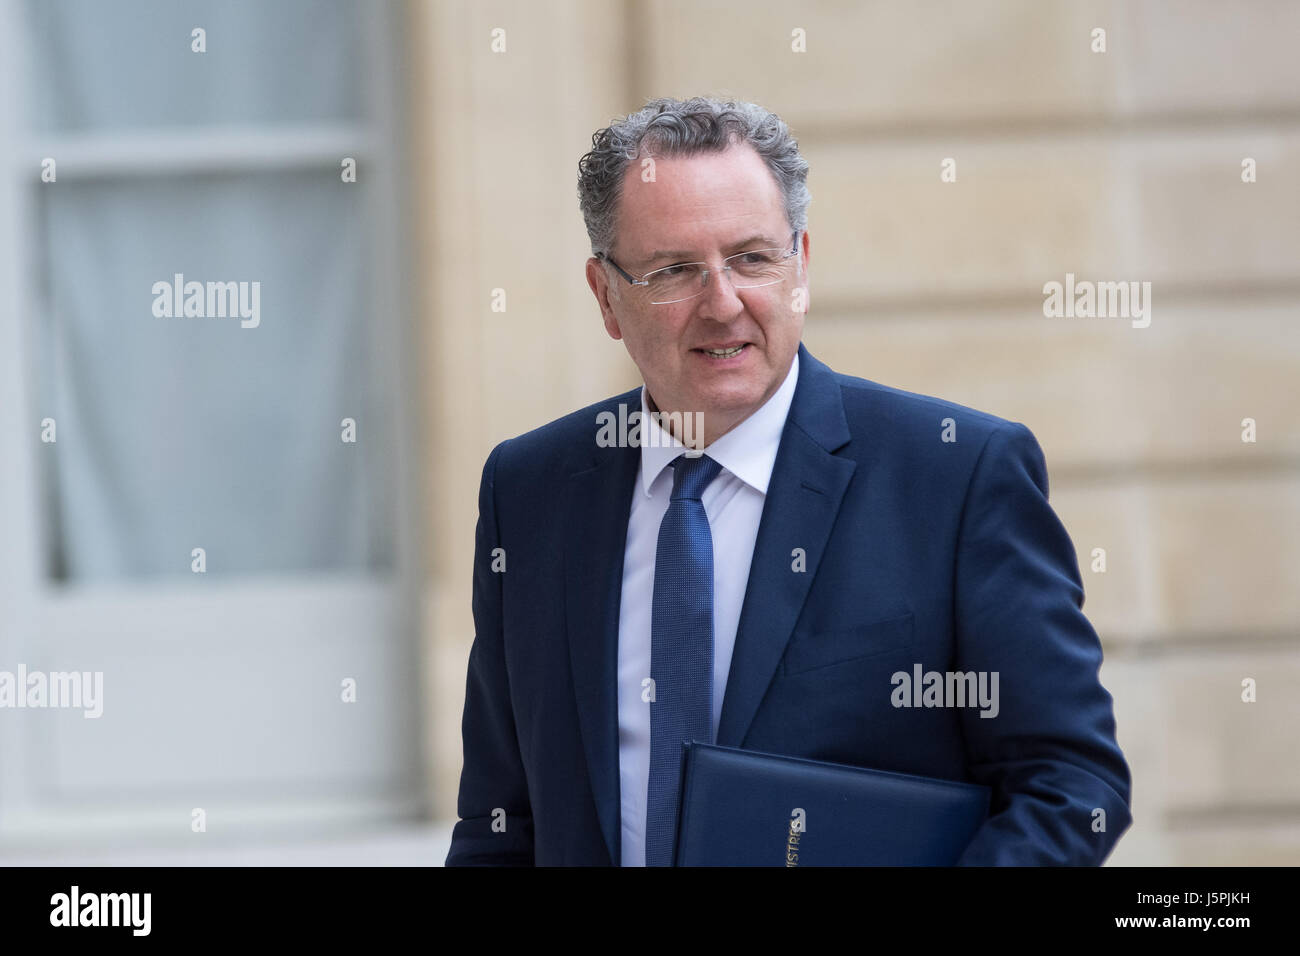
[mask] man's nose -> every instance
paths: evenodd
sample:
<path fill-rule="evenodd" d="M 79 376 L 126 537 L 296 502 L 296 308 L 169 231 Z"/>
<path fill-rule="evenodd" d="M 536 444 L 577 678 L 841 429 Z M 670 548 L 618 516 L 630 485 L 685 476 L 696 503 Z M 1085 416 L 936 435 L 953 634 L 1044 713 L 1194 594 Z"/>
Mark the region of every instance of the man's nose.
<path fill-rule="evenodd" d="M 705 276 L 705 285 L 701 296 L 702 304 L 706 309 L 732 315 L 743 310 L 744 304 L 739 298 L 738 291 L 733 284 L 732 271 L 728 268 L 709 268 Z"/>

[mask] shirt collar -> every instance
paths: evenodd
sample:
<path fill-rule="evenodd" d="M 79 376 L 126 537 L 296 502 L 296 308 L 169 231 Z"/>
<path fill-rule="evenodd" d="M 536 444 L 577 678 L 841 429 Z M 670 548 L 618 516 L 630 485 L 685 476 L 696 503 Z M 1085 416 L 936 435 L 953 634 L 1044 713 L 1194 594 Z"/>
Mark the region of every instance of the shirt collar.
<path fill-rule="evenodd" d="M 799 358 L 796 352 L 783 384 L 763 405 L 733 429 L 705 447 L 704 452 L 728 471 L 765 496 L 778 451 L 781 437 L 797 383 Z M 643 492 L 649 498 L 651 487 L 662 471 L 687 448 L 680 441 L 662 428 L 649 412 L 644 384 L 641 390 L 641 467 Z"/>

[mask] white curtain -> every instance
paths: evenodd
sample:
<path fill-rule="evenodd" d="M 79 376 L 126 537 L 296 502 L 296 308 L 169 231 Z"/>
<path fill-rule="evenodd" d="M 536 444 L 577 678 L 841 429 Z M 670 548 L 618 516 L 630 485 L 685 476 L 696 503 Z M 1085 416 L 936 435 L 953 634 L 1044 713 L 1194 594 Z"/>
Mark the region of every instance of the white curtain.
<path fill-rule="evenodd" d="M 361 118 L 365 80 L 360 74 L 361 18 L 357 0 L 28 0 L 25 12 L 33 34 L 35 128 L 114 131 L 139 127 L 346 121 Z M 192 52 L 192 30 L 205 30 L 206 53 Z"/>
<path fill-rule="evenodd" d="M 390 431 L 369 360 L 365 182 L 342 183 L 336 162 L 315 168 L 222 174 L 129 174 L 35 185 L 38 214 L 37 252 L 44 302 L 31 320 L 41 366 L 36 371 L 39 414 L 57 421 L 58 443 L 42 447 L 47 512 L 56 544 L 48 559 L 52 575 L 75 582 L 189 573 L 192 548 L 204 548 L 209 575 L 387 568 L 391 557 Z M 134 127 L 180 126 L 203 136 L 232 123 L 282 129 L 291 122 L 350 122 L 362 84 L 354 5 L 340 2 L 41 2 L 29 6 L 40 92 L 37 126 L 110 138 Z M 179 273 L 188 281 L 260 283 L 260 325 L 243 329 L 239 318 L 155 317 L 153 286 Z M 190 30 L 206 28 L 207 54 L 190 52 Z M 357 421 L 357 443 L 340 440 L 344 418 Z"/>

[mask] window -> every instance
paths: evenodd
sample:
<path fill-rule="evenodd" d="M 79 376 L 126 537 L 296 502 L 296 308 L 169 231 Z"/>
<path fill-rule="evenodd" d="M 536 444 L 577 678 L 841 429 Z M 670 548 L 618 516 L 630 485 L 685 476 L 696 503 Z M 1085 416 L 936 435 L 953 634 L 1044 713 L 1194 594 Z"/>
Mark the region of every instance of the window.
<path fill-rule="evenodd" d="M 0 141 L 9 144 L 0 191 L 0 427 L 9 439 L 0 469 L 0 526 L 9 529 L 0 594 L 0 671 L 103 673 L 102 716 L 61 708 L 14 709 L 0 725 L 0 843 L 59 835 L 189 834 L 196 807 L 224 834 L 260 824 L 316 826 L 414 814 L 419 801 L 416 679 L 414 430 L 400 202 L 396 6 L 355 0 L 228 0 L 224 2 L 0 0 L 0 72 L 10 93 L 0 105 Z"/>

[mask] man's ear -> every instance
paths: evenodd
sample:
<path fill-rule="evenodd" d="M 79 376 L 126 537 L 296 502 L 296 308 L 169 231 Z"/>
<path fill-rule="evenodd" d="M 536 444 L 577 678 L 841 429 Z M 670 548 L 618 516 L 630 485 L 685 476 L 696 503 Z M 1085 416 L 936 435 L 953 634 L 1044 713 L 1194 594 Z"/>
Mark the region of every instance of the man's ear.
<path fill-rule="evenodd" d="M 586 277 L 600 308 L 607 333 L 615 340 L 622 339 L 622 334 L 617 319 L 609 299 L 609 283 L 607 274 L 603 267 L 601 261 L 593 256 L 588 259 L 586 265 Z"/>
<path fill-rule="evenodd" d="M 810 264 L 810 238 L 806 228 L 802 234 L 801 241 L 802 250 L 801 254 L 803 275 L 803 281 L 805 286 L 804 311 L 806 314 L 810 309 L 811 288 L 809 272 Z"/>

